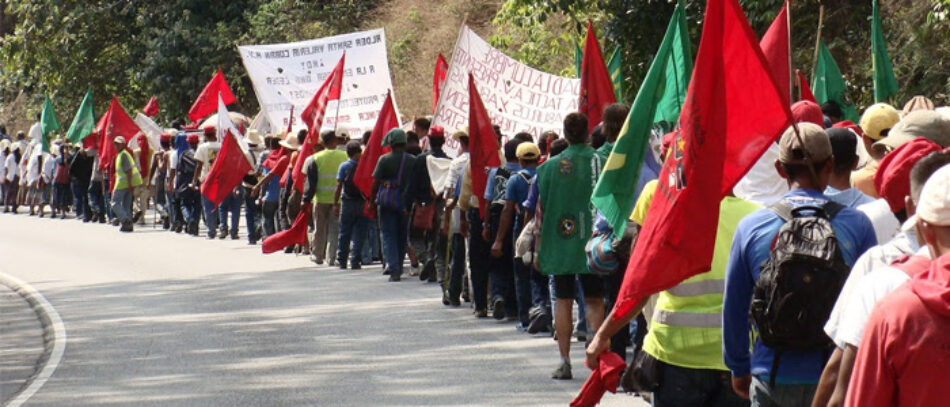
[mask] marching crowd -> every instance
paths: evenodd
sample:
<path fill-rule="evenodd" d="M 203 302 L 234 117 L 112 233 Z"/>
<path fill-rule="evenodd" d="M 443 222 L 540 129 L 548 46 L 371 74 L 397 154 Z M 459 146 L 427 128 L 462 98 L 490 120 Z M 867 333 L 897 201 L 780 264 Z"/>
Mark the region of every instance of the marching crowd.
<path fill-rule="evenodd" d="M 238 239 L 242 210 L 249 245 L 289 228 L 301 210 L 312 210 L 308 244 L 287 246 L 286 252 L 308 255 L 315 264 L 355 269 L 380 260 L 390 281 L 400 281 L 404 274 L 441 285 L 442 304 L 453 308 L 470 301 L 475 317 L 511 321 L 520 332 L 554 336 L 561 359 L 551 378 L 572 379 L 571 340 L 587 341 L 586 363 L 595 367 L 608 349 L 630 363 L 621 383 L 628 389 L 650 394 L 657 406 L 819 406 L 945 405 L 950 334 L 950 119 L 945 108 L 935 109 L 928 99 L 916 96 L 901 112 L 886 103 L 869 106 L 858 124 L 843 120 L 840 106 L 800 101 L 791 107 L 796 124 L 785 132 L 722 203 L 711 269 L 641 302 L 624 316 L 611 313 L 639 230 L 649 216 L 664 156 L 677 149 L 675 135 L 655 135 L 635 188 L 638 196 L 626 230 L 616 232 L 590 204 L 591 193 L 628 116 L 628 106 L 613 103 L 604 110 L 602 122 L 590 133 L 586 116 L 575 112 L 564 118 L 562 133 L 504 135 L 496 128 L 496 149 L 501 165 L 489 171 L 483 197 L 473 186 L 469 135 L 464 128 L 450 133 L 422 118 L 388 132 L 380 143 L 391 150 L 376 162 L 369 196 L 353 182 L 370 133 L 357 140 L 333 131 L 323 132 L 312 151 L 300 151 L 308 132 L 267 134 L 248 129 L 246 139 L 256 165 L 218 206 L 198 191 L 222 147 L 215 127 L 188 131 L 179 120 L 160 139 L 161 150 L 143 154 L 130 139 L 115 138 L 115 162 L 99 163 L 96 149 L 54 139 L 46 152 L 38 126 L 10 137 L 0 126 L 0 175 L 4 213 L 15 214 L 28 207 L 30 216 L 59 218 L 113 224 L 126 233 L 147 222 L 148 208 L 155 206 L 156 224 L 172 232 L 199 236 L 202 230 L 209 239 Z M 452 158 L 444 149 L 448 137 L 461 148 Z M 292 187 L 296 176 L 306 176 L 302 193 Z M 304 160 L 302 173 L 291 171 L 298 156 Z"/>

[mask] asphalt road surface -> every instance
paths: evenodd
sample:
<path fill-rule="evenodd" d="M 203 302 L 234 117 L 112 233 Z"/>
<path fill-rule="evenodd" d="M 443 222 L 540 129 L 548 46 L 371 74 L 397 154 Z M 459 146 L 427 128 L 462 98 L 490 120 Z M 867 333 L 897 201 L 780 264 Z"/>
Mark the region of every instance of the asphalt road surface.
<path fill-rule="evenodd" d="M 583 345 L 574 344 L 574 381 L 555 381 L 548 378 L 558 361 L 555 343 L 548 336 L 534 337 L 516 332 L 513 323 L 474 319 L 470 308 L 444 308 L 438 287 L 409 277 L 398 283 L 389 283 L 376 266 L 353 272 L 312 265 L 306 257 L 282 254 L 261 255 L 259 246 L 248 246 L 245 240 L 208 240 L 139 226 L 133 234 L 121 234 L 112 226 L 29 217 L 21 211 L 21 215 L 0 215 L 0 270 L 27 282 L 42 292 L 63 318 L 67 335 L 65 354 L 49 381 L 26 403 L 30 406 L 269 406 L 566 405 L 576 395 L 589 371 L 583 365 Z M 641 399 L 622 394 L 605 396 L 605 405 L 645 405 Z"/>

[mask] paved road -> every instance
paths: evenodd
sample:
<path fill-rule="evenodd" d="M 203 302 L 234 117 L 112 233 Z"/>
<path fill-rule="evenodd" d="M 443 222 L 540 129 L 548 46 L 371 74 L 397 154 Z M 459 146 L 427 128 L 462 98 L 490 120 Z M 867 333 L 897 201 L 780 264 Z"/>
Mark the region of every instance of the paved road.
<path fill-rule="evenodd" d="M 22 389 L 30 377 L 36 373 L 37 367 L 44 355 L 44 334 L 41 323 L 37 314 L 25 298 L 5 285 L 0 284 L 0 405 L 12 398 L 14 394 Z"/>
<path fill-rule="evenodd" d="M 582 345 L 575 344 L 575 380 L 561 383 L 547 377 L 558 361 L 553 340 L 516 333 L 512 324 L 474 318 L 468 308 L 451 309 L 442 307 L 438 287 L 411 279 L 389 284 L 374 266 L 357 272 L 315 267 L 302 256 L 279 254 L 261 255 L 259 246 L 247 246 L 245 241 L 214 241 L 140 227 L 132 235 L 122 235 L 113 227 L 67 220 L 39 219 L 22 215 L 0 215 L 0 270 L 31 283 L 47 297 L 64 321 L 68 338 L 65 355 L 52 377 L 27 404 L 34 406 L 91 406 L 114 405 L 161 406 L 330 405 L 565 405 L 576 393 L 588 373 L 581 363 Z M 640 399 L 625 395 L 609 395 L 604 405 L 644 405 Z"/>

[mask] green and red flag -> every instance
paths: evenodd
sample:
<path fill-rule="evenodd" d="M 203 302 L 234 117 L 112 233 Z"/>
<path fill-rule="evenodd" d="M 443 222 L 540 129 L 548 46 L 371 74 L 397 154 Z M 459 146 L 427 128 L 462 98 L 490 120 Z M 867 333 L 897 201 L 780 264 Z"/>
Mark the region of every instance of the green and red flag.
<path fill-rule="evenodd" d="M 768 64 L 737 0 L 712 0 L 707 3 L 702 34 L 695 65 L 680 118 L 680 125 L 660 174 L 656 192 L 626 271 L 613 318 L 621 318 L 644 297 L 672 287 L 687 278 L 709 270 L 718 222 L 720 202 L 792 121 L 788 101 L 775 81 Z"/>
<path fill-rule="evenodd" d="M 635 201 L 637 184 L 651 134 L 655 129 L 661 133 L 672 128 L 679 117 L 692 69 L 692 60 L 685 11 L 681 4 L 677 4 L 663 40 L 640 88 L 627 118 L 590 199 L 606 218 L 615 231 L 623 231 Z"/>
<path fill-rule="evenodd" d="M 51 100 L 46 94 L 41 116 L 42 146 L 42 151 L 46 153 L 50 153 L 50 144 L 49 133 L 53 132 L 60 129 L 60 125 L 55 115 L 55 112 Z"/>

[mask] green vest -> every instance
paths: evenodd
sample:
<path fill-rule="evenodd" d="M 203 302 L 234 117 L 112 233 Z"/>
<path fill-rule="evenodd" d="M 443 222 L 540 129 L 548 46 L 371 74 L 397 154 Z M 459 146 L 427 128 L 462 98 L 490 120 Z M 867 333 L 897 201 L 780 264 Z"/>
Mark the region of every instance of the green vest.
<path fill-rule="evenodd" d="M 318 180 L 316 186 L 316 192 L 313 199 L 314 203 L 330 204 L 334 203 L 334 196 L 337 185 L 337 173 L 341 164 L 348 160 L 346 152 L 334 149 L 332 150 L 323 150 L 313 155 L 314 164 L 317 165 L 318 175 Z"/>
<path fill-rule="evenodd" d="M 549 159 L 538 167 L 537 175 L 542 213 L 542 223 L 538 259 L 541 273 L 547 275 L 588 274 L 585 246 L 591 236 L 595 209 L 589 201 L 602 167 L 602 162 L 593 148 L 585 144 L 571 146 L 558 155 Z"/>
<path fill-rule="evenodd" d="M 710 271 L 693 276 L 670 289 L 659 293 L 648 333 L 644 340 L 643 350 L 665 363 L 691 369 L 709 369 L 727 371 L 722 354 L 722 333 L 721 326 L 726 267 L 736 226 L 742 218 L 761 207 L 756 204 L 733 197 L 725 197 L 720 206 L 720 215 Z"/>
<path fill-rule="evenodd" d="M 130 153 L 123 149 L 117 155 L 115 162 L 115 173 L 116 178 L 114 188 L 113 190 L 120 190 L 129 188 L 129 181 L 127 178 L 126 173 L 121 170 L 121 164 L 125 159 L 130 164 L 132 177 L 131 186 L 136 187 L 141 186 L 143 182 L 139 169 Z"/>

